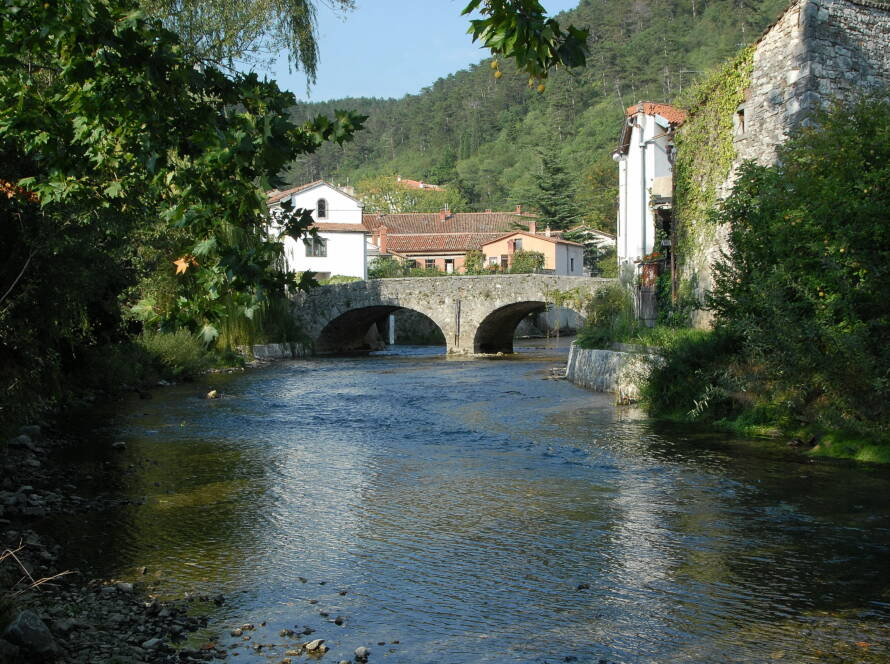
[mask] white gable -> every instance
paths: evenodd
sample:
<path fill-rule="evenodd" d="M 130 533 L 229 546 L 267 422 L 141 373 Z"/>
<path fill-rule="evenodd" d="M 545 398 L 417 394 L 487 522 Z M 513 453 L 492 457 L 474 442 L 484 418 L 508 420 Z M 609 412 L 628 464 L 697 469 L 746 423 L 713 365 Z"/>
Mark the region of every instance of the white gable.
<path fill-rule="evenodd" d="M 306 189 L 302 190 L 283 198 L 281 202 L 290 201 L 294 208 L 313 209 L 313 218 L 317 221 L 327 223 L 339 223 L 362 224 L 362 206 L 361 202 L 338 189 L 324 182 L 320 182 Z M 326 209 L 323 215 L 318 214 L 322 200 Z"/>

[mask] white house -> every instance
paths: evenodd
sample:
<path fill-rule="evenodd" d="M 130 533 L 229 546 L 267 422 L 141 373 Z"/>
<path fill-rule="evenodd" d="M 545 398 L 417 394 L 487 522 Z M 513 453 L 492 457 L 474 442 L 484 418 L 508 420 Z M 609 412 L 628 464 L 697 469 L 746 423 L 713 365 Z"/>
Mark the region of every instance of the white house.
<path fill-rule="evenodd" d="M 618 150 L 612 156 L 619 166 L 619 208 L 617 224 L 617 255 L 619 266 L 631 263 L 662 249 L 655 246 L 657 208 L 669 207 L 672 198 L 673 142 L 674 129 L 685 121 L 685 113 L 681 110 L 665 104 L 642 102 L 628 108 Z"/>
<path fill-rule="evenodd" d="M 337 275 L 367 278 L 366 228 L 362 224 L 362 203 L 346 192 L 326 182 L 320 180 L 283 191 L 274 191 L 269 193 L 268 204 L 273 211 L 289 201 L 293 208 L 311 209 L 314 221 L 313 228 L 317 231 L 318 239 L 308 237 L 300 240 L 285 237 L 285 253 L 288 269 L 299 272 L 312 270 L 320 280 Z"/>

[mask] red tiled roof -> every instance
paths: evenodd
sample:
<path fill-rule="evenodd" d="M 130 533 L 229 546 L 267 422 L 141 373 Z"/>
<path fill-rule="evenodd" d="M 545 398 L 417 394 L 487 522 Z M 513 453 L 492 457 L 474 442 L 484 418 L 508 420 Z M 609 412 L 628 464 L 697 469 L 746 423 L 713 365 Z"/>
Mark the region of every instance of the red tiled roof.
<path fill-rule="evenodd" d="M 363 214 L 363 223 L 367 229 L 373 231 L 384 224 L 391 234 L 488 233 L 503 233 L 516 229 L 518 225 L 525 228 L 530 217 L 513 213 L 499 212 L 485 213 L 452 213 L 445 220 L 441 220 L 439 213 L 368 214 Z"/>
<path fill-rule="evenodd" d="M 274 190 L 267 193 L 267 203 L 271 205 L 280 201 L 289 196 L 300 192 L 325 182 L 322 180 L 317 180 L 312 182 L 287 189 L 282 191 Z"/>
<path fill-rule="evenodd" d="M 311 227 L 319 231 L 330 232 L 355 232 L 368 233 L 368 231 L 363 224 L 346 223 L 324 222 L 317 222 Z"/>
<path fill-rule="evenodd" d="M 396 183 L 407 188 L 416 189 L 428 189 L 438 191 L 445 190 L 441 186 L 414 180 L 399 178 Z"/>
<path fill-rule="evenodd" d="M 648 115 L 660 115 L 666 119 L 672 126 L 679 126 L 684 122 L 687 116 L 685 111 L 676 107 L 667 104 L 648 102 L 641 102 L 627 108 L 626 114 L 628 117 L 636 114 L 642 112 Z"/>
<path fill-rule="evenodd" d="M 478 250 L 485 243 L 491 240 L 497 234 L 481 233 L 455 233 L 451 234 L 407 234 L 387 235 L 387 249 L 399 253 L 437 252 L 465 251 Z"/>
<path fill-rule="evenodd" d="M 498 241 L 517 235 L 531 237 L 556 244 L 565 244 L 583 247 L 584 245 L 579 243 L 563 239 L 562 237 L 555 235 L 548 236 L 537 233 L 531 233 L 523 231 L 514 231 L 514 232 L 503 234 L 485 242 L 483 246 Z"/>

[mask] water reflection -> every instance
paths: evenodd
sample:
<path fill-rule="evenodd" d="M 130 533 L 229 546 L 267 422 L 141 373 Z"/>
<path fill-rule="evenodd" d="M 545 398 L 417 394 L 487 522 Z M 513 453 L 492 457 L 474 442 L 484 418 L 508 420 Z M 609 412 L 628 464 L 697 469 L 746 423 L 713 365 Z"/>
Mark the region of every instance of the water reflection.
<path fill-rule="evenodd" d="M 760 446 L 653 424 L 633 410 L 613 408 L 611 398 L 548 379 L 547 369 L 563 359 L 558 348 L 533 348 L 508 361 L 456 361 L 425 348 L 407 349 L 400 354 L 288 362 L 241 376 L 208 378 L 225 397 L 212 403 L 201 398 L 208 385 L 179 386 L 121 408 L 108 433 L 129 443 L 124 455 L 103 456 L 103 441 L 71 464 L 97 477 L 94 489 L 125 493 L 135 504 L 88 518 L 71 537 L 77 551 L 101 564 L 103 575 L 126 577 L 140 564 L 157 573 L 160 593 L 225 592 L 230 600 L 216 613 L 217 625 L 268 621 L 255 640 L 282 645 L 259 652 L 231 643 L 240 663 L 281 659 L 284 645 L 276 633 L 284 627 L 310 625 L 331 647 L 330 659 L 347 658 L 357 645 L 371 645 L 393 662 L 556 662 L 566 658 L 628 662 L 827 661 L 882 661 L 890 652 L 882 626 L 890 615 L 887 556 L 890 543 L 888 471 L 809 462 L 771 443 Z"/>

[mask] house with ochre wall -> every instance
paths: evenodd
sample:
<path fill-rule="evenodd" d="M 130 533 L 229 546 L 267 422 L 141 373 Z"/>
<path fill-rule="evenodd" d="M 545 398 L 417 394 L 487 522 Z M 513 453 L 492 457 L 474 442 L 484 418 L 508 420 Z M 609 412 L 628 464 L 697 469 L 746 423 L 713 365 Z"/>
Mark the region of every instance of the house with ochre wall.
<path fill-rule="evenodd" d="M 482 245 L 485 265 L 508 269 L 512 266 L 514 257 L 518 251 L 541 253 L 544 257 L 543 272 L 571 276 L 583 276 L 584 272 L 583 260 L 584 252 L 584 245 L 576 242 L 569 241 L 550 233 L 549 229 L 542 234 L 536 232 L 533 224 L 529 232 L 515 231 L 501 236 Z"/>

